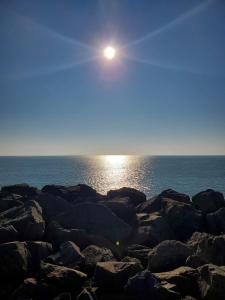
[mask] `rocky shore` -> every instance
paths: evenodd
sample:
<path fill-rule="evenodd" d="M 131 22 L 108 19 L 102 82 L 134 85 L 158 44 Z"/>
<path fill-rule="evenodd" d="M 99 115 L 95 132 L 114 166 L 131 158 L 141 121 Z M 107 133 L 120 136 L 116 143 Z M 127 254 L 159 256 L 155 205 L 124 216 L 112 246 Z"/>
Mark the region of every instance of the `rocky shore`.
<path fill-rule="evenodd" d="M 147 200 L 145 194 L 132 188 L 124 188 L 109 191 L 106 195 L 101 195 L 87 185 L 79 185 L 68 187 L 56 185 L 48 185 L 39 190 L 26 184 L 1 187 L 0 197 L 0 299 L 21 300 L 37 299 L 56 300 L 135 300 L 218 299 L 225 299 L 225 201 L 222 193 L 212 190 L 203 191 L 191 198 L 187 195 L 169 189 L 152 198 Z"/>

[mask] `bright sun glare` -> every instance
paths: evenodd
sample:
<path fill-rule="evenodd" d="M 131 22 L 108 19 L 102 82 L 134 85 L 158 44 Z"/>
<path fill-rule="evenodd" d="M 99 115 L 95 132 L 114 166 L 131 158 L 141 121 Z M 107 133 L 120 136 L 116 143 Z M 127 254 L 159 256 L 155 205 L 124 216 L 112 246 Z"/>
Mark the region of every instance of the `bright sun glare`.
<path fill-rule="evenodd" d="M 127 157 L 124 155 L 107 155 L 105 156 L 104 157 L 105 161 L 111 165 L 116 166 L 123 164 L 126 160 Z"/>
<path fill-rule="evenodd" d="M 109 60 L 111 60 L 116 56 L 116 52 L 115 48 L 114 48 L 110 46 L 106 46 L 108 47 L 104 48 L 103 53 L 104 57 Z"/>

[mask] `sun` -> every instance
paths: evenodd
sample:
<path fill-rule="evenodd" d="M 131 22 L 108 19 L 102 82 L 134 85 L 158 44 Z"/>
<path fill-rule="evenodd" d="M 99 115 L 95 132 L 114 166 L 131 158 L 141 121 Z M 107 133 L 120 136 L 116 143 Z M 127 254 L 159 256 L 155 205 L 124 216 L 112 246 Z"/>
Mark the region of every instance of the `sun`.
<path fill-rule="evenodd" d="M 104 48 L 103 53 L 104 57 L 109 60 L 113 60 L 111 59 L 115 58 L 116 54 L 116 50 L 115 48 L 111 46 L 108 46 Z"/>

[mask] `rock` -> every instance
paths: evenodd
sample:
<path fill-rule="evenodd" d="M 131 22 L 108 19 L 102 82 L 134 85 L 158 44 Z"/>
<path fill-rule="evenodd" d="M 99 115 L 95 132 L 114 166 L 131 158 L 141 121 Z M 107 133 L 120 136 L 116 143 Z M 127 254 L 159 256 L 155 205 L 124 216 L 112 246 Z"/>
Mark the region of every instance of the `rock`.
<path fill-rule="evenodd" d="M 165 217 L 170 227 L 173 231 L 175 235 L 177 240 L 185 241 L 187 239 L 196 231 L 200 231 L 202 227 L 202 216 L 201 212 L 193 208 L 191 205 L 176 201 L 168 199 L 164 199 L 163 204 L 163 211 L 162 213 Z"/>
<path fill-rule="evenodd" d="M 18 235 L 19 237 L 18 231 L 13 227 L 15 226 L 9 225 L 8 226 L 2 227 L 0 227 L 0 244 L 9 242 L 18 240 Z"/>
<path fill-rule="evenodd" d="M 192 200 L 194 207 L 204 212 L 205 213 L 209 213 L 214 212 L 219 209 L 223 207 L 225 207 L 225 201 L 222 193 L 214 191 L 215 190 L 209 189 L 208 190 L 201 192 L 192 197 Z"/>
<path fill-rule="evenodd" d="M 103 247 L 99 247 L 95 245 L 90 245 L 82 251 L 82 255 L 84 256 L 84 269 L 87 273 L 91 274 L 93 273 L 97 263 L 99 262 L 103 262 L 115 260 L 114 256 L 110 249 L 105 248 Z"/>
<path fill-rule="evenodd" d="M 165 284 L 164 287 L 159 281 L 150 271 L 146 270 L 143 271 L 138 273 L 132 277 L 128 279 L 128 281 L 125 287 L 126 292 L 130 295 L 137 298 L 134 299 L 143 300 L 155 299 L 160 300 L 180 300 L 180 295 L 176 292 L 175 292 L 168 288 L 167 289 Z"/>
<path fill-rule="evenodd" d="M 225 251 L 224 253 L 225 245 L 225 235 L 215 236 L 208 234 L 195 232 L 189 241 L 188 244 L 192 249 L 192 255 L 186 263 L 190 266 L 197 267 L 201 265 L 210 263 L 218 265 L 225 265 Z"/>
<path fill-rule="evenodd" d="M 56 253 L 49 256 L 46 261 L 51 263 L 54 264 L 63 266 L 71 268 L 74 268 L 83 263 L 84 259 L 84 257 L 80 251 L 80 249 L 77 245 L 70 241 L 69 241 L 62 243 L 60 246 L 59 252 Z"/>
<path fill-rule="evenodd" d="M 48 300 L 52 300 L 53 298 L 56 294 L 56 288 L 44 282 L 39 281 L 35 278 L 26 278 L 23 283 L 15 290 L 10 299 L 13 300 L 21 300 L 19 299 L 28 300 L 32 299 L 37 300 L 41 300 L 43 299 Z"/>
<path fill-rule="evenodd" d="M 198 271 L 189 267 L 182 266 L 174 270 L 167 272 L 160 273 L 156 273 L 154 274 L 160 281 L 164 281 L 169 282 L 169 283 L 174 285 L 173 291 L 174 290 L 181 294 L 182 298 L 188 295 L 191 296 L 196 297 L 198 300 L 200 297 L 200 293 L 198 285 L 198 281 L 199 275 Z"/>
<path fill-rule="evenodd" d="M 7 278 L 11 280 L 17 278 L 22 278 L 26 277 L 29 273 L 30 272 L 31 260 L 31 255 L 24 242 L 12 242 L 10 243 L 1 244 L 0 247 L 0 273 L 2 278 Z"/>
<path fill-rule="evenodd" d="M 95 294 L 91 291 L 89 291 L 89 290 L 85 288 L 86 289 L 83 289 L 81 293 L 77 296 L 76 300 L 95 300 L 96 298 L 95 299 Z"/>
<path fill-rule="evenodd" d="M 46 263 L 42 263 L 41 265 L 41 269 L 39 275 L 42 280 L 47 283 L 57 287 L 60 290 L 68 292 L 79 291 L 82 286 L 87 278 L 87 275 L 79 271 L 69 268 L 52 264 Z"/>
<path fill-rule="evenodd" d="M 21 184 L 19 184 L 2 187 L 2 189 L 1 190 L 4 195 L 15 194 L 21 195 L 22 196 L 26 198 L 24 199 L 30 199 L 34 198 L 37 194 L 37 189 L 34 187 L 32 187 L 25 183 Z"/>
<path fill-rule="evenodd" d="M 159 243 L 164 240 L 174 239 L 175 237 L 165 218 L 158 213 L 153 213 L 149 214 L 138 214 L 138 218 L 140 226 L 144 226 L 149 228 L 147 228 L 148 234 L 148 238 L 145 242 L 148 246 L 153 247 L 157 245 Z"/>
<path fill-rule="evenodd" d="M 138 265 L 140 269 L 140 270 L 144 270 L 145 269 L 140 260 L 136 258 L 127 256 L 125 256 L 122 260 L 121 258 L 121 262 L 132 262 L 138 264 Z"/>
<path fill-rule="evenodd" d="M 37 271 L 40 265 L 40 261 L 44 259 L 52 253 L 52 249 L 51 245 L 45 242 L 20 242 L 16 241 L 16 242 L 5 243 L 0 245 L 0 273 L 3 278 L 24 278 L 29 275 Z"/>
<path fill-rule="evenodd" d="M 36 199 L 36 200 L 42 208 L 44 217 L 46 220 L 50 221 L 55 217 L 64 213 L 69 212 L 72 208 L 73 206 L 64 199 L 60 197 L 45 193 L 40 193 Z"/>
<path fill-rule="evenodd" d="M 101 288 L 101 290 L 106 290 L 114 292 L 117 291 L 122 291 L 124 286 L 129 278 L 133 276 L 138 272 L 141 270 L 140 265 L 134 262 L 122 262 L 108 261 L 106 262 L 98 262 L 95 269 L 94 278 L 94 282 L 95 282 L 97 286 Z"/>
<path fill-rule="evenodd" d="M 206 215 L 207 228 L 209 233 L 214 234 L 220 234 L 225 233 L 225 208 L 220 208 L 220 209 L 214 212 L 210 213 Z"/>
<path fill-rule="evenodd" d="M 189 256 L 186 260 L 185 265 L 190 267 L 193 268 L 197 268 L 205 264 L 205 262 L 200 256 L 196 255 L 193 255 Z"/>
<path fill-rule="evenodd" d="M 134 206 L 129 203 L 129 198 L 125 197 L 127 198 L 115 198 L 109 201 L 110 200 L 107 200 L 99 202 L 101 204 L 107 207 L 121 219 L 132 226 L 136 226 L 137 224 L 137 219 L 136 212 Z"/>
<path fill-rule="evenodd" d="M 191 251 L 189 247 L 183 243 L 173 240 L 167 240 L 169 241 L 164 241 L 151 250 L 150 251 L 148 255 L 148 269 L 153 272 L 159 272 L 168 271 L 180 266 L 184 265 L 185 262 L 187 258 L 191 253 Z"/>
<path fill-rule="evenodd" d="M 86 201 L 91 202 L 97 202 L 102 196 L 96 192 L 97 191 L 87 185 L 83 184 L 79 184 L 75 186 L 64 187 L 66 186 L 56 185 L 47 185 L 43 187 L 42 191 L 44 192 L 52 195 L 61 197 L 65 199 L 70 202 L 77 203 Z"/>
<path fill-rule="evenodd" d="M 114 243 L 114 244 L 119 241 L 121 244 L 127 240 L 131 233 L 131 227 L 118 217 L 114 214 L 106 207 L 102 205 L 94 203 L 90 203 L 86 203 L 78 204 L 73 206 L 68 213 L 58 216 L 55 220 L 64 227 L 69 228 L 83 229 L 87 231 L 88 234 L 100 235 Z"/>
<path fill-rule="evenodd" d="M 139 205 L 141 203 L 146 201 L 146 195 L 143 193 L 133 188 L 124 187 L 116 190 L 112 190 L 108 191 L 107 196 L 108 199 L 119 198 L 129 197 L 129 203 L 135 206 Z"/>
<path fill-rule="evenodd" d="M 188 204 L 190 204 L 190 197 L 188 195 L 177 192 L 172 189 L 169 189 L 165 190 L 159 194 L 159 197 L 167 198 L 180 202 Z"/>
<path fill-rule="evenodd" d="M 25 240 L 41 240 L 44 233 L 45 227 L 45 222 L 42 216 L 42 212 L 41 208 L 36 201 L 27 201 L 23 206 L 12 208 L 8 210 L 1 213 L 0 216 L 0 227 L 6 227 L 12 225 L 18 231 L 20 239 Z"/>
<path fill-rule="evenodd" d="M 162 203 L 164 199 L 164 198 L 159 196 L 155 196 L 144 202 L 138 205 L 136 209 L 138 213 L 144 213 L 148 214 L 158 212 L 160 212 L 162 208 Z"/>
<path fill-rule="evenodd" d="M 59 294 L 56 298 L 53 299 L 56 300 L 72 300 L 71 295 L 70 293 L 63 293 Z"/>
<path fill-rule="evenodd" d="M 34 272 L 39 269 L 40 265 L 40 262 L 45 259 L 50 255 L 53 253 L 52 245 L 49 243 L 41 241 L 26 241 L 25 244 L 31 256 L 31 271 Z"/>
<path fill-rule="evenodd" d="M 199 285 L 201 293 L 201 299 L 208 300 L 220 299 L 224 299 L 225 291 L 225 266 L 217 266 L 212 264 L 208 264 L 199 268 L 200 278 Z"/>
<path fill-rule="evenodd" d="M 145 246 L 141 245 L 129 245 L 131 246 L 127 247 L 126 254 L 129 256 L 140 260 L 143 265 L 143 266 L 147 266 L 148 260 L 148 255 L 151 249 Z"/>
<path fill-rule="evenodd" d="M 50 242 L 54 245 L 55 248 L 58 248 L 62 243 L 67 241 L 71 241 L 78 245 L 81 248 L 83 248 L 90 244 L 90 240 L 85 230 L 81 229 L 68 229 L 64 228 L 56 222 L 52 220 L 48 225 L 46 229 L 46 240 Z"/>
<path fill-rule="evenodd" d="M 16 200 L 11 200 L 6 198 L 4 199 L 0 199 L 0 213 L 11 208 L 21 206 L 23 205 L 23 202 Z"/>

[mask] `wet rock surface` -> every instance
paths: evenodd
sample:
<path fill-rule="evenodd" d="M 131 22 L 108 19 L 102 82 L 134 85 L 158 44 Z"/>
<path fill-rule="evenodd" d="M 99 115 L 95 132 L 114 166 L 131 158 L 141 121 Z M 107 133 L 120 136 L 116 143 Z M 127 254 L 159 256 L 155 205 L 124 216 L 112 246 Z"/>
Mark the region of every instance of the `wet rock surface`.
<path fill-rule="evenodd" d="M 100 300 L 108 300 L 190 299 L 224 299 L 225 291 L 225 208 L 223 194 L 213 190 L 207 190 L 199 193 L 193 197 L 168 189 L 148 200 L 142 192 L 128 187 L 110 191 L 105 195 L 101 195 L 91 187 L 81 184 L 68 187 L 60 185 L 49 185 L 40 190 L 26 184 L 16 184 L 0 189 L 0 298 L 16 300 L 40 299 Z"/>

